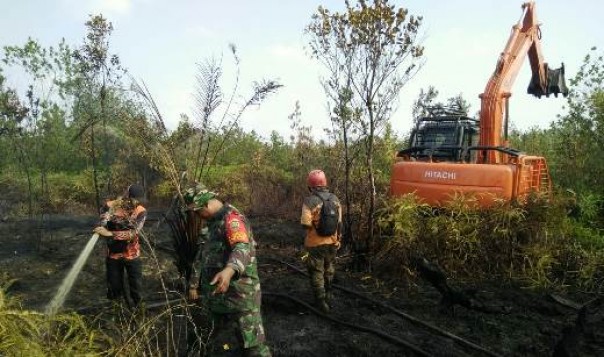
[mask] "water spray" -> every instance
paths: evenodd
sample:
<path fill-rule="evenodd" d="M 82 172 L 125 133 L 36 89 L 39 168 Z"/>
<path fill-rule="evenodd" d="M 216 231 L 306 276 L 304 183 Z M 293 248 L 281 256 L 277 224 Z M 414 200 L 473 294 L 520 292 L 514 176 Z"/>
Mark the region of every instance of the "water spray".
<path fill-rule="evenodd" d="M 77 277 L 82 269 L 100 235 L 95 233 L 92 236 L 85 247 L 82 251 L 66 277 L 64 279 L 53 299 L 46 307 L 46 314 L 50 315 L 54 315 L 63 305 L 67 296 L 71 289 Z"/>

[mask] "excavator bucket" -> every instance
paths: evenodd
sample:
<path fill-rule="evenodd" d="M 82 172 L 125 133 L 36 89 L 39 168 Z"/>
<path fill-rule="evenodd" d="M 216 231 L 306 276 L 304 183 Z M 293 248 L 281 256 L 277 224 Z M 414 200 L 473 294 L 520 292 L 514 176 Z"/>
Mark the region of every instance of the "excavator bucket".
<path fill-rule="evenodd" d="M 569 92 L 568 88 L 566 84 L 564 63 L 562 63 L 561 67 L 553 70 L 548 68 L 547 73 L 547 91 L 546 96 L 549 96 L 549 94 L 553 94 L 557 97 L 561 93 L 565 98 Z"/>
<path fill-rule="evenodd" d="M 570 93 L 566 84 L 564 63 L 559 69 L 551 69 L 545 64 L 546 82 L 544 86 L 541 84 L 538 73 L 534 73 L 531 79 L 531 81 L 528 87 L 527 92 L 539 98 L 544 95 L 548 98 L 551 93 L 556 97 L 561 94 L 565 97 Z"/>

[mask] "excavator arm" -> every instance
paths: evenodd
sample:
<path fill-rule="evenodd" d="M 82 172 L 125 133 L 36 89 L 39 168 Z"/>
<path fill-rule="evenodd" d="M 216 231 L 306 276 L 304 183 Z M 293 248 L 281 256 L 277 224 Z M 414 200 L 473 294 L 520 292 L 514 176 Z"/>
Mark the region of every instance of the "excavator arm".
<path fill-rule="evenodd" d="M 564 66 L 554 70 L 550 69 L 543 59 L 541 48 L 541 34 L 535 11 L 535 2 L 527 2 L 522 5 L 523 13 L 517 24 L 512 27 L 511 33 L 504 50 L 499 57 L 495 70 L 487 84 L 484 93 L 480 95 L 481 100 L 480 123 L 480 145 L 484 147 L 502 147 L 502 133 L 504 110 L 507 114 L 507 103 L 511 94 L 511 88 L 526 57 L 529 57 L 532 73 L 532 77 L 527 92 L 538 97 L 562 94 L 566 96 L 569 92 L 565 85 L 564 72 Z M 482 154 L 481 162 L 490 163 L 496 163 L 501 162 L 502 154 L 494 150 Z"/>

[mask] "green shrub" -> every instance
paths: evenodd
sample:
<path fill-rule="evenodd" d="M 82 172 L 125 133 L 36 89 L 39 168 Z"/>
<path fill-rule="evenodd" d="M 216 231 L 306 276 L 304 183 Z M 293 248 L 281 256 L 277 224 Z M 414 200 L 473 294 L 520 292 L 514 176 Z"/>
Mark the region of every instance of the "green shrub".
<path fill-rule="evenodd" d="M 377 270 L 386 270 L 401 278 L 413 277 L 410 257 L 417 255 L 439 264 L 451 277 L 462 280 L 500 279 L 521 282 L 528 286 L 561 288 L 574 287 L 589 291 L 602 291 L 604 271 L 604 239 L 600 230 L 587 227 L 581 222 L 567 217 L 566 201 L 534 196 L 522 204 L 498 202 L 488 209 L 478 209 L 473 197 L 455 196 L 447 206 L 440 209 L 431 209 L 417 202 L 412 194 L 388 201 L 378 213 L 380 246 L 375 259 Z"/>

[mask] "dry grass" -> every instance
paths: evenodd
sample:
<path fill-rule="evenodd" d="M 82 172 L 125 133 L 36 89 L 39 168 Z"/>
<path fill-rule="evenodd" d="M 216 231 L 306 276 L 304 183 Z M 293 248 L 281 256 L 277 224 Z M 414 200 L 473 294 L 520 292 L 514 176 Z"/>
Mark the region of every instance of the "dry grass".
<path fill-rule="evenodd" d="M 478 210 L 472 197 L 456 196 L 447 207 L 436 210 L 419 203 L 412 194 L 385 203 L 378 219 L 380 246 L 375 258 L 375 266 L 378 270 L 387 270 L 401 278 L 413 278 L 412 259 L 417 256 L 421 256 L 439 264 L 452 278 L 469 281 L 501 279 L 508 282 L 515 281 L 531 287 L 544 287 L 560 289 L 571 287 L 591 292 L 602 291 L 604 287 L 604 254 L 599 243 L 604 242 L 602 236 L 595 230 L 580 230 L 580 222 L 567 217 L 567 208 L 564 204 L 565 200 L 549 201 L 539 197 L 532 197 L 523 205 L 500 202 L 488 210 Z"/>
<path fill-rule="evenodd" d="M 3 289 L 0 289 L 0 355 L 5 356 L 101 356 L 111 354 L 110 340 L 102 331 L 90 328 L 83 318 L 75 314 L 59 314 L 50 316 L 37 312 L 22 309 L 18 301 L 5 294 L 5 290 L 11 282 L 4 276 Z"/>

